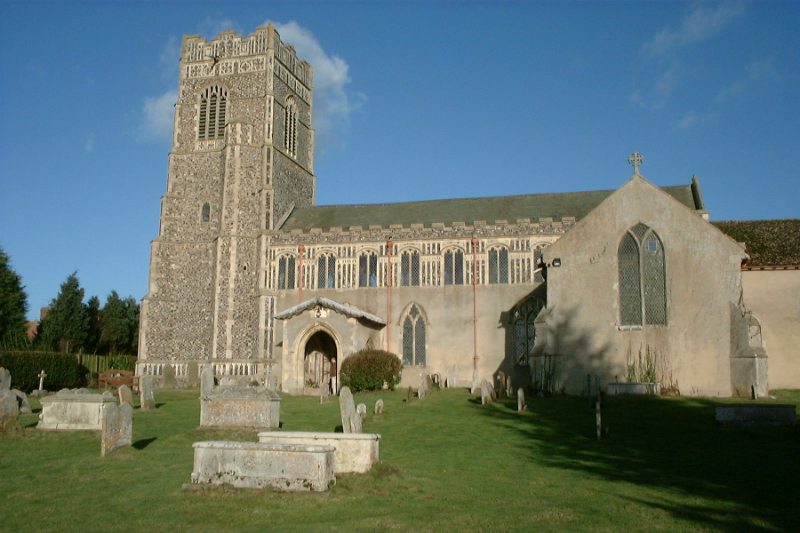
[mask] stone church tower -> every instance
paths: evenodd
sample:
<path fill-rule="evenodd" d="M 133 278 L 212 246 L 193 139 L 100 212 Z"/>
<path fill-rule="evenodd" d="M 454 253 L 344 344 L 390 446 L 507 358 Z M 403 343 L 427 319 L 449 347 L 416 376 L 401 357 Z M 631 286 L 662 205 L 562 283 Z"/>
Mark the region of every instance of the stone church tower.
<path fill-rule="evenodd" d="M 163 363 L 173 363 L 179 376 L 187 374 L 188 363 L 214 363 L 222 374 L 260 374 L 271 354 L 274 298 L 266 289 L 264 272 L 270 233 L 295 207 L 309 207 L 315 204 L 315 178 L 313 170 L 314 134 L 312 123 L 313 82 L 311 65 L 297 58 L 293 46 L 283 43 L 271 23 L 245 38 L 229 30 L 209 42 L 197 36 L 183 37 L 178 101 L 175 107 L 173 143 L 169 158 L 167 190 L 161 201 L 159 236 L 152 242 L 148 293 L 143 299 L 137 374 L 161 374 Z"/>

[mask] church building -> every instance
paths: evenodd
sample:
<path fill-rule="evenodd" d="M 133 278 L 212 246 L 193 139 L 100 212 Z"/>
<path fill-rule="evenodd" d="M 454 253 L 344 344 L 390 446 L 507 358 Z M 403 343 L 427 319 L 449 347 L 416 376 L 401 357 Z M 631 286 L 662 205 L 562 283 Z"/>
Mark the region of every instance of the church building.
<path fill-rule="evenodd" d="M 159 236 L 152 242 L 148 292 L 142 301 L 138 374 L 160 375 L 165 365 L 172 365 L 180 381 L 193 365 L 213 365 L 216 375 L 255 376 L 277 390 L 292 394 L 318 394 L 321 386 L 335 389 L 341 360 L 368 346 L 397 353 L 404 365 L 402 386 L 419 384 L 420 373 L 447 376 L 456 387 L 504 373 L 517 385 L 571 393 L 585 392 L 589 384 L 647 378 L 679 393 L 727 396 L 768 389 L 765 351 L 750 342 L 739 267 L 747 255 L 742 247 L 709 223 L 697 177 L 683 185 L 656 187 L 639 174 L 640 155 L 632 155 L 633 178 L 611 178 L 616 190 L 360 205 L 315 205 L 313 102 L 313 70 L 269 24 L 246 38 L 228 30 L 210 42 L 198 36 L 184 36 L 166 193 L 162 198 Z"/>

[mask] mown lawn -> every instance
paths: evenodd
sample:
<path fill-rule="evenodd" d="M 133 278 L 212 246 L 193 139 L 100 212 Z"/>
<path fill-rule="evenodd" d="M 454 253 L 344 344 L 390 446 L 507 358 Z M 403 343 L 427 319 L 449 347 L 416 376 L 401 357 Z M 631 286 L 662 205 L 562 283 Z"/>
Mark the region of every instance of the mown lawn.
<path fill-rule="evenodd" d="M 603 415 L 610 432 L 604 440 L 594 439 L 594 411 L 585 397 L 528 398 L 530 412 L 516 413 L 516 399 L 482 407 L 476 397 L 461 389 L 441 391 L 407 404 L 405 391 L 376 395 L 356 395 L 356 403 L 365 402 L 370 412 L 377 397 L 385 399 L 385 414 L 367 416 L 363 431 L 381 434 L 381 462 L 369 474 L 342 476 L 333 490 L 325 494 L 225 490 L 183 491 L 181 486 L 190 481 L 193 459 L 192 443 L 203 440 L 257 440 L 255 431 L 226 431 L 199 429 L 198 390 L 156 392 L 157 411 L 134 411 L 134 445 L 101 459 L 99 432 L 47 432 L 35 429 L 39 404 L 33 399 L 35 414 L 21 417 L 22 432 L 0 436 L 0 531 L 17 532 L 251 532 L 332 531 L 355 532 L 398 531 L 430 532 L 549 531 L 695 531 L 754 532 L 800 531 L 800 430 L 723 428 L 715 425 L 712 399 L 608 397 Z M 284 430 L 333 431 L 340 423 L 336 398 L 321 406 L 316 398 L 283 396 L 281 420 Z M 778 391 L 778 402 L 800 405 L 800 391 Z"/>

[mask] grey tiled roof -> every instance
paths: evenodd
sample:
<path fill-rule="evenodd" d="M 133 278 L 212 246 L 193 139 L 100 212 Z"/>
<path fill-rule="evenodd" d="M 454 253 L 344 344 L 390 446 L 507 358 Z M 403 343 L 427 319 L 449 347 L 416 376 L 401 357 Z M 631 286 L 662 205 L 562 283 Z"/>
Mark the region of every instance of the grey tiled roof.
<path fill-rule="evenodd" d="M 492 225 L 497 219 L 516 224 L 517 219 L 528 219 L 532 222 L 538 222 L 540 218 L 551 218 L 555 221 L 560 221 L 565 217 L 574 217 L 576 221 L 581 219 L 615 191 L 611 190 L 476 198 L 449 199 L 385 204 L 333 205 L 295 209 L 280 229 L 284 231 L 299 229 L 307 232 L 314 227 L 326 231 L 333 227 L 349 228 L 360 225 L 363 229 L 378 225 L 385 229 L 394 224 L 400 224 L 406 227 L 413 223 L 430 227 L 432 223 L 443 223 L 448 227 L 454 222 L 463 222 L 468 225 L 480 220 Z M 693 192 L 693 185 L 662 187 L 666 192 L 691 209 L 703 209 L 702 200 L 697 186 Z"/>

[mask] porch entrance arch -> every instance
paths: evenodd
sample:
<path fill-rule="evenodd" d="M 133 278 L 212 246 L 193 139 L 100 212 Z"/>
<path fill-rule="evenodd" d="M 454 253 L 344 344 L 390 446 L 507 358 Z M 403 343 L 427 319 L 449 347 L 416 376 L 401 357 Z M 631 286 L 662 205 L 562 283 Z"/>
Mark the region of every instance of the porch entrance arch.
<path fill-rule="evenodd" d="M 312 334 L 305 343 L 303 350 L 304 356 L 304 387 L 310 393 L 310 389 L 319 389 L 323 387 L 327 388 L 330 394 L 336 395 L 338 391 L 338 356 L 336 343 L 333 337 L 327 332 L 322 329 Z"/>

